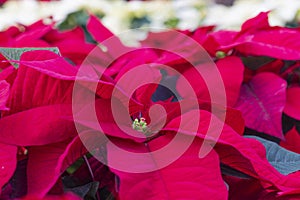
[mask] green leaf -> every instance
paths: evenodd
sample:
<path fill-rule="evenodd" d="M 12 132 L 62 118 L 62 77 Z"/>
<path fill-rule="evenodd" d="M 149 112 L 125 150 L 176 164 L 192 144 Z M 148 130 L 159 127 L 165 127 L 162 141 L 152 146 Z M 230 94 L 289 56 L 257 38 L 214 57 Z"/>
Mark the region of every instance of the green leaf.
<path fill-rule="evenodd" d="M 244 137 L 256 139 L 257 140 L 263 144 L 266 150 L 266 155 L 267 159 L 274 168 L 278 170 L 281 174 L 287 175 L 296 171 L 300 170 L 300 154 L 284 149 L 286 148 L 281 147 L 277 144 L 268 140 L 255 136 L 246 136 Z"/>
<path fill-rule="evenodd" d="M 75 28 L 77 26 L 81 26 L 86 25 L 86 21 L 88 20 L 89 16 L 89 14 L 84 10 L 79 10 L 74 12 L 73 12 L 67 15 L 66 19 L 58 25 L 58 28 L 61 30 L 67 30 Z"/>
<path fill-rule="evenodd" d="M 86 41 L 90 43 L 96 44 L 96 42 L 90 34 L 87 29 L 86 25 L 90 15 L 86 10 L 82 9 L 79 10 L 68 14 L 65 20 L 63 21 L 57 26 L 59 30 L 68 30 L 72 29 L 76 27 L 81 27 L 84 31 Z M 99 11 L 92 13 L 95 15 L 100 19 L 101 19 L 106 15 L 101 10 L 97 10 Z"/>
<path fill-rule="evenodd" d="M 275 60 L 276 59 L 265 56 L 251 56 L 247 57 L 241 57 L 242 60 L 244 65 L 250 69 L 252 70 L 256 70 L 265 65 Z"/>
<path fill-rule="evenodd" d="M 90 183 L 83 185 L 71 188 L 66 188 L 65 191 L 69 191 L 74 193 L 81 197 L 82 198 L 90 200 L 96 200 L 96 194 L 98 190 L 99 184 L 99 182 L 90 182 Z"/>
<path fill-rule="evenodd" d="M 171 18 L 170 18 L 163 23 L 167 26 L 165 27 L 172 28 L 176 28 L 178 24 L 180 21 L 180 19 L 175 17 Z"/>
<path fill-rule="evenodd" d="M 59 55 L 60 55 L 60 52 L 58 48 L 56 47 L 38 48 L 28 48 L 30 47 L 22 48 L 7 48 L 1 47 L 0 49 L 0 53 L 16 68 L 20 67 L 19 66 L 19 64 L 11 61 L 19 61 L 22 54 L 25 52 L 39 50 L 46 50 L 51 51 Z"/>
<path fill-rule="evenodd" d="M 131 20 L 130 28 L 133 29 L 135 29 L 140 28 L 144 26 L 148 26 L 150 23 L 151 22 L 149 18 L 147 17 L 149 16 L 144 15 L 146 16 L 134 16 Z"/>
<path fill-rule="evenodd" d="M 74 162 L 71 166 L 66 169 L 66 170 L 69 174 L 73 174 L 76 170 L 77 172 L 77 168 L 78 170 L 84 162 L 83 158 L 79 158 L 78 160 Z"/>

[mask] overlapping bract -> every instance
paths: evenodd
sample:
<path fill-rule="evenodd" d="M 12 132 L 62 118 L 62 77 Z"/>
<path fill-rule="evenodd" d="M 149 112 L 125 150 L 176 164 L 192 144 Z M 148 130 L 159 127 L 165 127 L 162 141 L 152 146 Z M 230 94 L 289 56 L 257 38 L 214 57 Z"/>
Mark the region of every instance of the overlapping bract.
<path fill-rule="evenodd" d="M 217 66 L 224 84 L 227 102 L 225 107 L 220 107 L 220 113 L 227 111 L 224 119 L 220 119 L 210 112 L 212 104 L 209 91 L 204 80 L 186 60 L 171 52 L 175 49 L 183 49 L 187 57 L 197 56 L 199 52 L 189 48 L 190 43 L 183 43 L 171 33 L 151 33 L 140 47 L 127 47 L 97 20 L 96 16 L 91 16 L 86 26 L 89 33 L 98 44 L 112 37 L 112 41 L 117 49 L 107 49 L 99 52 L 97 59 L 101 64 L 89 77 L 77 73 L 88 54 L 98 45 L 85 42 L 84 32 L 80 27 L 64 32 L 55 29 L 53 24 L 45 25 L 40 21 L 20 31 L 20 27 L 12 27 L 1 33 L 0 45 L 8 47 L 58 47 L 62 55 L 47 51 L 32 51 L 23 53 L 19 61 L 9 61 L 19 63 L 19 69 L 14 69 L 3 56 L 0 77 L 0 107 L 1 111 L 0 128 L 0 183 L 3 199 L 9 192 L 9 188 L 15 186 L 8 180 L 19 178 L 14 172 L 20 160 L 27 160 L 26 173 L 27 186 L 25 199 L 42 198 L 51 194 L 63 193 L 62 180 L 66 175 L 65 170 L 74 162 L 86 154 L 87 150 L 81 142 L 82 138 L 95 143 L 95 149 L 106 157 L 108 165 L 112 162 L 118 162 L 118 157 L 111 146 L 105 146 L 108 138 L 121 147 L 129 151 L 138 152 L 150 152 L 161 148 L 170 142 L 179 130 L 184 138 L 195 137 L 194 141 L 187 150 L 173 163 L 164 168 L 152 172 L 135 174 L 114 169 L 101 170 L 101 175 L 95 175 L 93 181 L 105 180 L 101 187 L 106 186 L 118 199 L 228 199 L 246 198 L 251 199 L 297 199 L 300 195 L 300 173 L 282 175 L 267 161 L 263 145 L 256 140 L 243 137 L 244 127 L 261 136 L 274 138 L 281 141 L 281 145 L 299 153 L 299 127 L 299 99 L 299 68 L 296 60 L 291 66 L 288 61 L 299 59 L 300 30 L 280 27 L 272 27 L 268 24 L 267 13 L 262 13 L 243 24 L 241 31 L 213 31 L 213 27 L 203 27 L 193 32 L 186 31 L 182 32 L 203 46 Z M 138 88 L 130 98 L 129 115 L 134 118 L 141 114 L 148 120 L 159 122 L 160 116 L 156 115 L 154 119 L 149 116 L 149 107 L 158 104 L 164 107 L 166 120 L 158 133 L 149 141 L 126 134 L 119 126 L 131 129 L 131 124 L 124 118 L 117 125 L 111 112 L 111 105 L 113 90 L 119 80 L 130 70 L 141 64 L 157 63 L 151 69 L 159 81 L 171 81 L 180 99 L 172 93 L 165 95 L 167 91 L 154 84 Z M 94 133 L 97 127 L 89 118 L 74 122 L 73 115 L 80 114 L 72 112 L 73 87 L 78 78 L 81 84 L 77 93 L 81 98 L 92 92 L 91 84 L 97 82 L 95 107 L 97 118 L 107 138 L 97 138 Z M 147 43 L 158 41 L 162 36 L 173 40 L 166 41 L 170 52 L 147 48 Z M 282 117 L 283 113 L 295 121 L 287 133 L 282 130 Z M 189 99 L 191 95 L 182 85 L 183 78 L 188 79 L 197 97 L 197 101 Z M 201 145 L 215 145 L 212 150 L 205 158 L 199 158 L 198 154 Z M 219 126 L 223 127 L 219 138 L 205 138 L 209 126 L 215 132 Z M 169 71 L 163 72 L 165 76 L 160 76 L 161 70 L 159 64 L 167 65 L 183 74 L 179 77 Z M 130 53 L 123 55 L 112 63 L 107 63 L 108 58 L 128 49 Z M 73 175 L 85 180 L 87 168 L 82 166 Z M 66 194 L 52 199 L 78 199 L 72 195 Z M 127 111 L 121 97 L 118 102 L 120 111 Z M 99 163 L 92 166 L 92 170 L 103 169 L 103 165 Z M 233 173 L 227 174 L 219 165 L 224 165 Z M 101 80 L 97 80 L 91 75 L 103 73 Z M 189 123 L 198 124 L 196 131 L 191 129 Z M 255 68 L 248 62 L 254 59 L 258 62 Z M 267 62 L 260 62 L 261 57 L 272 58 Z M 154 164 L 158 161 L 154 157 L 147 164 Z M 113 178 L 118 177 L 118 183 L 103 177 Z M 76 129 L 75 123 L 80 123 L 83 129 Z M 120 97 L 128 95 L 119 89 Z M 144 77 L 134 77 L 137 82 Z M 116 183 L 117 191 L 111 186 Z M 100 71 L 108 64 L 106 71 Z M 81 111 L 86 112 L 84 104 Z M 199 121 L 194 117 L 199 114 Z M 181 127 L 182 120 L 186 123 Z"/>

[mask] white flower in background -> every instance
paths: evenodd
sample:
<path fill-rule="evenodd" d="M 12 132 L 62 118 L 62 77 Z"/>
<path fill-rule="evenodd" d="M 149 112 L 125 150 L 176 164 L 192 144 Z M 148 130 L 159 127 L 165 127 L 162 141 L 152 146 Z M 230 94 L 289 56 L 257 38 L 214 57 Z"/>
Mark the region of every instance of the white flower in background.
<path fill-rule="evenodd" d="M 206 11 L 205 13 L 206 6 L 204 1 L 192 0 L 188 0 L 184 1 L 180 0 L 174 0 L 173 5 L 174 9 L 176 13 L 176 17 L 179 19 L 178 28 L 181 29 L 194 29 L 200 25 L 205 16 Z"/>
<path fill-rule="evenodd" d="M 39 7 L 38 3 L 36 1 L 32 0 L 29 0 L 25 1 L 9 1 L 3 5 L 5 6 L 0 11 L 0 20 L 1 18 L 0 24 L 0 28 L 2 29 L 16 23 L 29 24 L 30 24 L 40 18 Z"/>
<path fill-rule="evenodd" d="M 66 0 L 47 2 L 39 2 L 32 0 L 20 0 L 18 1 L 8 1 L 0 11 L 1 22 L 0 23 L 0 29 L 3 29 L 15 23 L 21 23 L 27 25 L 32 23 L 42 18 L 53 16 L 53 19 L 57 21 L 62 21 L 68 14 L 81 9 L 85 9 L 93 13 L 102 12 L 104 13 L 104 17 L 102 20 L 105 25 L 115 33 L 118 33 L 124 30 L 131 29 L 135 19 L 144 18 L 149 21 L 149 22 L 141 27 L 149 27 L 162 28 L 166 27 L 166 22 L 174 19 L 178 19 L 178 27 L 185 29 L 189 28 L 192 29 L 198 26 L 202 16 L 199 12 L 199 0 L 194 0 L 176 1 L 176 2 L 161 0 L 147 2 L 135 1 L 126 2 L 121 0 L 74 0 Z M 177 3 L 181 2 L 180 5 Z"/>
<path fill-rule="evenodd" d="M 272 11 L 270 15 L 270 23 L 273 25 L 284 25 L 285 23 L 290 21 L 293 20 L 297 12 L 300 8 L 300 1 L 298 0 L 287 0 L 283 1 L 269 0 L 270 1 L 265 0 L 264 2 L 269 9 L 269 10 L 273 10 Z"/>
<path fill-rule="evenodd" d="M 297 12 L 300 8 L 300 0 L 287 0 L 283 1 L 275 0 L 236 0 L 233 6 L 229 7 L 215 4 L 213 0 L 156 0 L 143 2 L 141 1 L 134 1 L 126 2 L 122 0 L 66 0 L 47 2 L 38 2 L 34 0 L 17 0 L 15 1 L 8 1 L 0 10 L 0 29 L 2 30 L 16 23 L 21 23 L 27 25 L 32 23 L 42 18 L 53 16 L 54 20 L 61 21 L 65 19 L 68 14 L 83 9 L 85 9 L 92 13 L 101 13 L 104 15 L 102 22 L 113 32 L 117 34 L 129 29 L 140 27 L 151 27 L 155 28 L 176 27 L 180 29 L 194 29 L 201 25 L 216 25 L 220 29 L 239 29 L 241 24 L 246 20 L 256 15 L 262 11 L 273 10 L 270 14 L 270 21 L 271 25 L 283 25 L 287 22 L 293 20 Z M 145 35 L 143 32 L 137 32 L 131 36 L 141 38 Z"/>
<path fill-rule="evenodd" d="M 300 0 L 287 0 L 283 1 L 275 0 L 237 0 L 232 7 L 227 7 L 222 5 L 218 5 L 214 4 L 208 7 L 207 8 L 207 15 L 203 23 L 207 25 L 216 24 L 219 29 L 239 29 L 242 23 L 246 20 L 255 16 L 259 13 L 265 11 L 271 11 L 269 20 L 271 25 L 278 25 L 283 26 L 287 22 L 293 20 L 297 12 L 300 8 Z"/>

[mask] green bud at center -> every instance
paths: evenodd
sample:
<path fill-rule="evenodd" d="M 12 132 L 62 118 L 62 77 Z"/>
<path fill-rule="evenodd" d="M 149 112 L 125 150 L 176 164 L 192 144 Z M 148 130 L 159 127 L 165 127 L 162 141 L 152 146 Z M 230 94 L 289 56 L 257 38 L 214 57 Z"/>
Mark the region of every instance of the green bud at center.
<path fill-rule="evenodd" d="M 216 57 L 219 59 L 221 59 L 225 57 L 226 57 L 226 53 L 222 51 L 217 51 L 216 53 Z"/>
<path fill-rule="evenodd" d="M 146 123 L 145 118 L 139 118 L 141 119 L 136 118 L 133 122 L 132 127 L 133 129 L 138 131 L 141 132 L 146 133 L 148 128 L 147 125 L 147 121 Z"/>

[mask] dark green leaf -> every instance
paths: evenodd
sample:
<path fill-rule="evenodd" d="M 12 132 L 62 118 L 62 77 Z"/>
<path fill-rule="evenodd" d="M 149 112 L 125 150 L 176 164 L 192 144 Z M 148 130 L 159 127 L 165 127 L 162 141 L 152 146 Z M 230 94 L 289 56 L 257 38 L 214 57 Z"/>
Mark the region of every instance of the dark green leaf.
<path fill-rule="evenodd" d="M 271 58 L 266 56 L 263 56 L 257 57 L 251 56 L 247 57 L 241 57 L 243 62 L 245 66 L 252 70 L 256 70 L 263 66 L 264 65 L 269 63 L 275 60 L 273 59 L 275 58 Z"/>
<path fill-rule="evenodd" d="M 259 141 L 263 144 L 266 149 L 266 156 L 271 165 L 275 168 L 281 173 L 285 175 L 295 172 L 299 170 L 300 170 L 300 154 L 295 153 L 284 148 L 275 143 L 256 136 L 244 136 L 246 137 L 255 139 Z"/>
<path fill-rule="evenodd" d="M 148 17 L 146 16 L 139 17 L 135 16 L 131 19 L 131 21 L 130 28 L 135 29 L 140 28 L 146 25 L 146 26 L 150 24 L 150 21 Z"/>
<path fill-rule="evenodd" d="M 66 30 L 74 28 L 77 26 L 87 25 L 86 24 L 87 19 L 88 21 L 89 16 L 87 12 L 83 10 L 78 10 L 80 11 L 73 12 L 67 15 L 66 19 L 61 23 L 58 26 L 59 29 L 62 30 Z"/>
<path fill-rule="evenodd" d="M 251 177 L 246 174 L 245 174 L 242 172 L 241 172 L 222 163 L 220 165 L 222 174 L 225 175 L 236 177 L 244 179 L 251 178 Z"/>
<path fill-rule="evenodd" d="M 91 182 L 89 183 L 84 185 L 71 188 L 66 188 L 65 191 L 70 192 L 72 192 L 76 194 L 82 198 L 84 198 L 86 200 L 97 200 L 96 195 L 99 186 L 99 182 Z"/>

